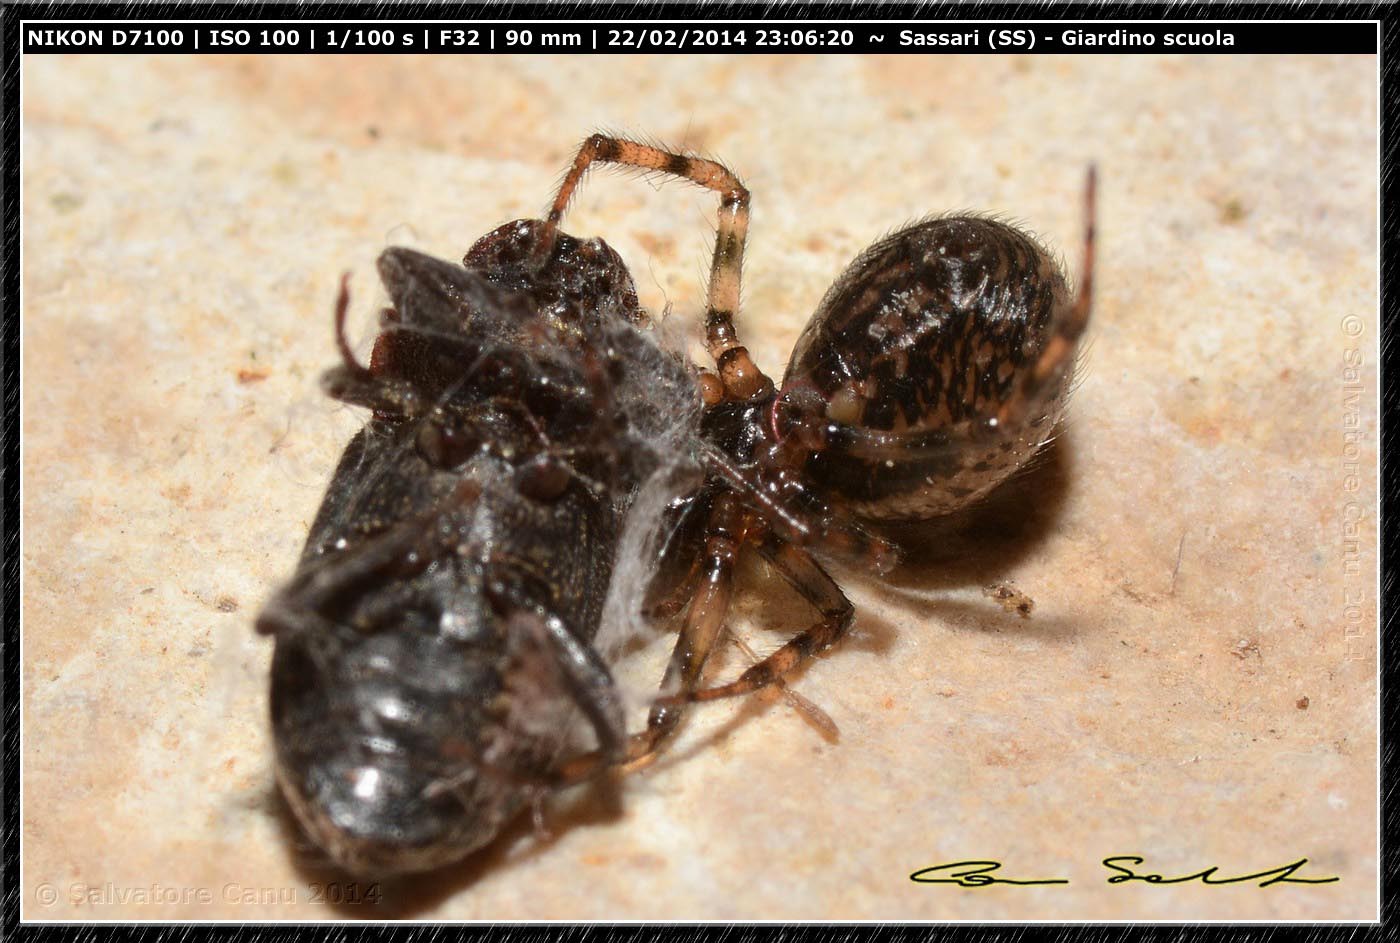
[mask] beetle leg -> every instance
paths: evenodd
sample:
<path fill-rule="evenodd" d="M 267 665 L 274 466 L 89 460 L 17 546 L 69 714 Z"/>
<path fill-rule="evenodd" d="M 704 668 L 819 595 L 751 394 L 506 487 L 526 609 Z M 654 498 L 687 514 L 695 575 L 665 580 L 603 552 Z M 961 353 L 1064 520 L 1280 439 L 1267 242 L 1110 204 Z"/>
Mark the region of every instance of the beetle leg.
<path fill-rule="evenodd" d="M 349 302 L 349 273 L 344 273 L 336 301 L 334 321 L 336 345 L 341 358 L 341 364 L 327 371 L 322 378 L 322 385 L 328 396 L 349 404 L 368 407 L 383 415 L 415 416 L 423 411 L 423 404 L 417 390 L 405 381 L 376 376 L 371 369 L 360 364 L 355 357 L 346 336 L 346 320 Z"/>
<path fill-rule="evenodd" d="M 773 390 L 773 383 L 753 362 L 746 348 L 740 343 L 733 320 L 739 307 L 743 252 L 748 228 L 750 193 L 737 176 L 721 164 L 707 159 L 670 152 L 654 146 L 595 133 L 583 143 L 545 218 L 547 228 L 537 247 L 541 263 L 550 257 L 560 221 L 591 163 L 612 163 L 680 177 L 717 192 L 720 197 L 716 238 L 709 281 L 705 329 L 706 346 L 718 368 L 727 398 L 740 401 L 760 398 Z"/>
<path fill-rule="evenodd" d="M 294 578 L 270 600 L 258 618 L 256 629 L 260 634 L 273 635 L 296 627 L 306 613 L 319 613 L 351 589 L 384 581 L 387 573 L 402 579 L 428 568 L 439 558 L 440 548 L 434 544 L 437 533 L 434 524 L 444 516 L 477 499 L 481 492 L 480 484 L 464 478 L 444 499 L 430 509 L 346 550 L 322 554 L 312 560 L 304 561 Z M 400 605 L 396 599 L 388 605 Z"/>
<path fill-rule="evenodd" d="M 550 677 L 542 684 L 552 691 L 560 682 L 570 701 L 583 712 L 596 738 L 598 748 L 586 755 L 595 765 L 586 771 L 581 767 L 567 775 L 557 771 L 543 771 L 511 753 L 515 738 L 510 710 L 498 720 L 503 734 L 499 745 L 478 753 L 461 777 L 450 777 L 434 782 L 429 788 L 433 793 L 451 789 L 482 771 L 530 793 L 532 804 L 537 804 L 552 790 L 590 778 L 596 770 L 622 759 L 625 749 L 625 725 L 622 700 L 609 670 L 592 646 L 582 643 L 562 619 L 547 612 L 521 587 L 506 580 L 497 583 L 493 590 L 501 603 L 519 607 L 508 616 L 505 627 L 511 671 L 505 678 L 507 684 L 527 684 L 543 672 Z M 506 703 L 528 711 L 531 704 Z"/>
<path fill-rule="evenodd" d="M 622 703 L 609 669 L 592 646 L 581 640 L 561 616 L 553 613 L 543 601 L 549 596 L 532 576 L 512 565 L 510 559 L 504 559 L 489 572 L 484 589 L 485 595 L 492 608 L 503 614 L 507 649 L 514 647 L 521 652 L 536 651 L 546 653 L 548 670 L 557 675 L 570 700 L 583 711 L 594 731 L 600 751 L 605 755 L 618 755 L 625 732 Z M 519 645 L 524 641 L 531 643 L 527 648 Z"/>
<path fill-rule="evenodd" d="M 757 549 L 778 571 L 820 614 L 820 620 L 794 637 L 766 658 L 746 670 L 734 682 L 716 687 L 685 692 L 659 699 L 657 707 L 666 709 L 683 704 L 745 695 L 778 681 L 804 661 L 832 645 L 844 635 L 853 620 L 854 607 L 835 582 L 812 556 L 801 548 L 768 533 L 763 538 Z"/>
<path fill-rule="evenodd" d="M 609 669 L 592 647 L 580 641 L 560 617 L 538 612 L 518 614 L 512 618 L 511 632 L 518 631 L 520 621 L 527 620 L 536 624 L 525 627 L 527 631 L 533 631 L 546 646 L 572 700 L 583 712 L 596 736 L 600 753 L 608 757 L 619 757 L 623 750 L 625 734 L 622 701 Z"/>

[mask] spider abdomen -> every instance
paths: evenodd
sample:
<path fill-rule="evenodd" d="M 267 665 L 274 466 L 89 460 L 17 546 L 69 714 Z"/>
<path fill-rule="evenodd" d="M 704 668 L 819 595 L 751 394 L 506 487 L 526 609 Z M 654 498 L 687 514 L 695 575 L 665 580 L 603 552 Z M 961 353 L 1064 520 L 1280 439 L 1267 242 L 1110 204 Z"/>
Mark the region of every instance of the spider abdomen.
<path fill-rule="evenodd" d="M 820 445 L 806 457 L 806 471 L 817 488 L 848 504 L 856 515 L 875 520 L 924 519 L 948 513 L 982 497 L 1026 462 L 1048 437 L 1063 405 L 1074 359 L 1057 358 L 1046 376 L 1044 358 L 1075 305 L 1058 265 L 1034 239 L 1010 225 L 983 217 L 948 217 L 918 223 L 881 240 L 859 256 L 829 290 L 798 341 L 784 381 L 780 419 L 820 426 Z"/>

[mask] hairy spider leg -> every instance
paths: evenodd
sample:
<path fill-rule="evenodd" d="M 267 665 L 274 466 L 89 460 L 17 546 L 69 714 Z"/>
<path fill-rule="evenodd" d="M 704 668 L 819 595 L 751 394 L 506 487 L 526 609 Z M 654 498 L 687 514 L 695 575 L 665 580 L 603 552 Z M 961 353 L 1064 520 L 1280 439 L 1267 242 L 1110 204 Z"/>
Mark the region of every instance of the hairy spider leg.
<path fill-rule="evenodd" d="M 744 694 L 775 683 L 830 737 L 835 737 L 835 724 L 821 711 L 786 689 L 781 677 L 811 655 L 834 644 L 849 627 L 855 610 L 832 579 L 809 553 L 782 539 L 750 508 L 743 507 L 743 494 L 728 493 L 715 498 L 708 517 L 703 552 L 697 556 L 694 567 L 681 581 L 691 603 L 660 689 L 676 691 L 663 695 L 655 702 L 645 731 L 635 736 L 627 763 L 634 763 L 650 755 L 678 724 L 682 704 Z M 799 634 L 767 658 L 759 659 L 733 683 L 719 688 L 696 691 L 703 667 L 719 636 L 732 593 L 733 567 L 743 546 L 756 540 L 758 551 L 823 615 L 820 622 Z M 865 534 L 834 530 L 813 543 L 838 548 L 849 555 L 857 543 L 864 548 Z"/>
<path fill-rule="evenodd" d="M 743 253 L 748 228 L 750 193 L 735 174 L 722 165 L 709 159 L 669 152 L 655 146 L 595 133 L 583 143 L 544 220 L 548 228 L 539 244 L 541 259 L 549 258 L 562 216 L 591 164 L 598 162 L 628 166 L 684 178 L 720 194 L 716 237 L 708 289 L 705 331 L 706 346 L 717 367 L 725 398 L 745 402 L 771 393 L 773 383 L 754 363 L 746 348 L 740 343 L 733 320 L 739 307 Z"/>
<path fill-rule="evenodd" d="M 685 704 L 748 694 L 776 682 L 808 658 L 838 641 L 853 622 L 854 608 L 839 587 L 807 550 L 772 531 L 769 522 L 745 498 L 763 494 L 728 463 L 727 470 L 745 484 L 739 493 L 725 492 L 715 497 L 709 510 L 697 578 L 692 584 L 693 594 L 661 685 L 662 694 L 653 703 L 646 729 L 629 737 L 621 760 L 598 749 L 565 762 L 549 779 L 561 787 L 591 778 L 610 765 L 632 766 L 649 760 L 680 721 Z M 756 542 L 757 549 L 820 614 L 820 620 L 741 674 L 735 682 L 714 688 L 697 690 L 703 668 L 721 633 L 733 593 L 734 565 L 743 546 Z M 864 546 L 866 555 L 878 562 L 887 543 L 854 531 L 824 531 L 810 542 L 850 554 L 856 546 Z"/>
<path fill-rule="evenodd" d="M 700 702 L 745 695 L 777 682 L 803 662 L 834 644 L 844 635 L 853 621 L 854 607 L 833 579 L 808 552 L 767 532 L 757 547 L 758 551 L 821 615 L 817 622 L 795 636 L 770 655 L 745 671 L 734 682 L 706 689 L 685 691 L 659 699 L 653 711 L 670 709 L 682 703 Z"/>
<path fill-rule="evenodd" d="M 1053 384 L 1073 362 L 1078 343 L 1089 322 L 1092 306 L 1094 261 L 1097 177 L 1096 168 L 1092 163 L 1087 171 L 1084 198 L 1085 227 L 1081 281 L 1073 304 L 1055 326 L 1053 334 L 1032 369 L 1027 372 L 1019 388 L 1000 408 L 996 417 L 999 425 L 1014 427 L 1021 421 L 1041 390 L 1048 384 Z"/>
<path fill-rule="evenodd" d="M 692 598 L 702 576 L 702 546 L 691 552 L 686 552 L 680 560 L 661 564 L 671 569 L 657 571 L 668 577 L 667 581 L 655 578 L 644 603 L 644 614 L 653 619 L 669 619 L 683 612 Z M 695 502 L 682 515 L 671 538 L 681 548 L 702 541 L 710 507 L 713 501 L 713 491 L 707 491 L 696 497 Z M 673 546 L 662 551 L 663 562 L 677 549 Z"/>
<path fill-rule="evenodd" d="M 668 592 L 652 606 L 652 614 L 674 614 L 686 609 L 685 618 L 660 688 L 663 693 L 655 701 L 645 730 L 630 737 L 624 767 L 647 760 L 679 723 L 683 704 L 738 695 L 776 683 L 782 689 L 781 677 L 814 652 L 820 652 L 842 637 L 855 612 L 836 584 L 803 547 L 816 547 L 846 558 L 864 558 L 876 571 L 885 572 L 897 556 L 893 544 L 865 532 L 854 519 L 792 507 L 775 491 L 737 467 L 719 449 L 703 449 L 708 465 L 729 488 L 702 498 L 695 510 L 705 520 L 700 549 Z M 760 660 L 734 683 L 719 690 L 696 692 L 706 661 L 719 639 L 733 592 L 733 570 L 739 553 L 747 544 L 754 544 L 822 615 L 822 619 L 769 657 Z M 819 709 L 792 693 L 798 709 L 811 718 L 828 738 L 836 737 L 835 724 Z M 596 754 L 573 761 L 574 777 L 585 778 L 600 768 L 604 758 Z"/>
<path fill-rule="evenodd" d="M 898 549 L 891 541 L 867 532 L 853 517 L 830 510 L 815 515 L 793 507 L 774 493 L 782 490 L 751 476 L 735 465 L 720 451 L 711 447 L 703 450 L 705 464 L 728 482 L 742 498 L 762 519 L 765 525 L 786 541 L 805 548 L 815 548 L 844 559 L 865 561 L 876 573 L 887 573 L 898 562 Z M 800 489 L 800 485 L 788 481 L 788 487 Z M 773 465 L 780 474 L 783 466 Z"/>
<path fill-rule="evenodd" d="M 593 778 L 610 765 L 629 766 L 649 760 L 680 721 L 689 693 L 697 686 L 703 667 L 720 635 L 732 596 L 735 560 L 755 523 L 731 493 L 718 495 L 710 506 L 705 532 L 700 576 L 660 686 L 663 691 L 678 689 L 680 695 L 664 705 L 665 697 L 658 699 L 649 714 L 646 728 L 628 738 L 622 757 L 604 750 L 594 750 L 564 762 L 549 777 L 553 784 L 561 787 Z"/>
<path fill-rule="evenodd" d="M 701 558 L 701 576 L 686 613 L 661 685 L 661 691 L 678 691 L 682 696 L 673 703 L 665 704 L 665 697 L 654 704 L 648 718 L 647 728 L 639 737 L 638 746 L 644 748 L 643 755 L 652 751 L 678 725 L 688 694 L 698 685 L 702 670 L 720 635 L 733 593 L 734 567 L 739 553 L 755 523 L 732 494 L 721 494 L 713 501 L 707 522 Z"/>
<path fill-rule="evenodd" d="M 813 725 L 826 740 L 833 742 L 839 739 L 839 728 L 831 717 L 818 705 L 790 687 L 783 678 L 779 676 L 772 685 L 779 690 L 787 702 Z M 744 640 L 731 632 L 729 638 L 745 656 L 751 665 L 763 661 Z"/>

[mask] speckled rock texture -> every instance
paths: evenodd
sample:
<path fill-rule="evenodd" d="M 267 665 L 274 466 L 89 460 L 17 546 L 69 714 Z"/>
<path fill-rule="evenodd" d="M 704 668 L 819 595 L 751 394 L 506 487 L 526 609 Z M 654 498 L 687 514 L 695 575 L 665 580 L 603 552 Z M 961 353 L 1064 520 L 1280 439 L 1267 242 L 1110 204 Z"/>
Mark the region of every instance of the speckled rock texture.
<path fill-rule="evenodd" d="M 31 919 L 1038 919 L 1373 919 L 1377 909 L 1376 644 L 1377 60 L 1373 57 L 539 57 L 520 58 L 28 57 L 23 80 L 23 912 Z M 580 139 L 595 129 L 624 130 L 718 157 L 742 175 L 755 196 L 740 327 L 760 364 L 776 374 L 823 290 L 856 253 L 885 232 L 928 214 L 975 208 L 1019 220 L 1078 268 L 1085 166 L 1097 160 L 1102 182 L 1093 338 L 1065 430 L 1048 456 L 977 511 L 903 535 L 909 558 L 888 581 L 840 570 L 859 612 L 852 637 L 793 679 L 841 728 L 834 744 L 777 695 L 697 709 L 665 757 L 606 791 L 575 790 L 545 809 L 546 839 L 524 819 L 487 852 L 442 873 L 369 891 L 343 883 L 304 852 L 274 789 L 267 717 L 268 640 L 253 635 L 253 615 L 292 567 L 337 456 L 362 417 L 321 397 L 316 377 L 334 362 L 331 310 L 340 273 L 352 272 L 352 328 L 363 352 L 383 298 L 372 262 L 391 243 L 454 259 L 490 227 L 541 212 Z M 604 172 L 593 174 L 565 223 L 578 236 L 603 235 L 629 261 L 646 304 L 694 326 L 700 313 L 715 201 L 699 189 Z M 805 621 L 803 605 L 754 565 L 732 624 L 760 652 Z M 1108 885 L 1103 857 L 1139 855 L 1144 873 L 1246 875 L 1309 858 L 1297 877 L 1341 877 L 1319 885 Z M 993 858 L 1012 879 L 1068 878 L 1066 885 L 967 888 L 911 882 L 919 868 Z M 660 635 L 623 666 L 632 690 L 656 684 L 670 638 Z M 1035 601 L 1026 619 L 983 592 L 1008 582 Z M 745 661 L 732 649 L 713 674 L 731 677 Z"/>

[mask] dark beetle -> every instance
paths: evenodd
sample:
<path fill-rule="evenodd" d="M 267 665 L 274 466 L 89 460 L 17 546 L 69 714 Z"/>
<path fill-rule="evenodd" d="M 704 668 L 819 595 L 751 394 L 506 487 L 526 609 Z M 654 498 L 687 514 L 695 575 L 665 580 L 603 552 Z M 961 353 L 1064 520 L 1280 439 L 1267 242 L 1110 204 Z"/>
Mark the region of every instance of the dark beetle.
<path fill-rule="evenodd" d="M 670 458 L 663 451 L 698 409 L 694 381 L 682 361 L 658 347 L 646 331 L 629 273 L 607 244 L 542 233 L 538 220 L 503 225 L 476 243 L 460 267 L 403 248 L 385 251 L 377 266 L 392 301 L 367 369 L 356 363 L 343 341 L 344 289 L 337 317 L 343 362 L 323 379 L 330 395 L 373 410 L 373 417 L 349 445 L 334 475 L 294 577 L 263 610 L 258 628 L 275 635 L 271 703 L 278 780 L 302 827 L 340 866 L 354 873 L 379 876 L 434 868 L 486 843 L 525 804 L 572 743 L 570 718 L 581 709 L 603 757 L 617 756 L 623 742 L 622 707 L 607 666 L 593 648 L 628 504 L 643 481 Z"/>

